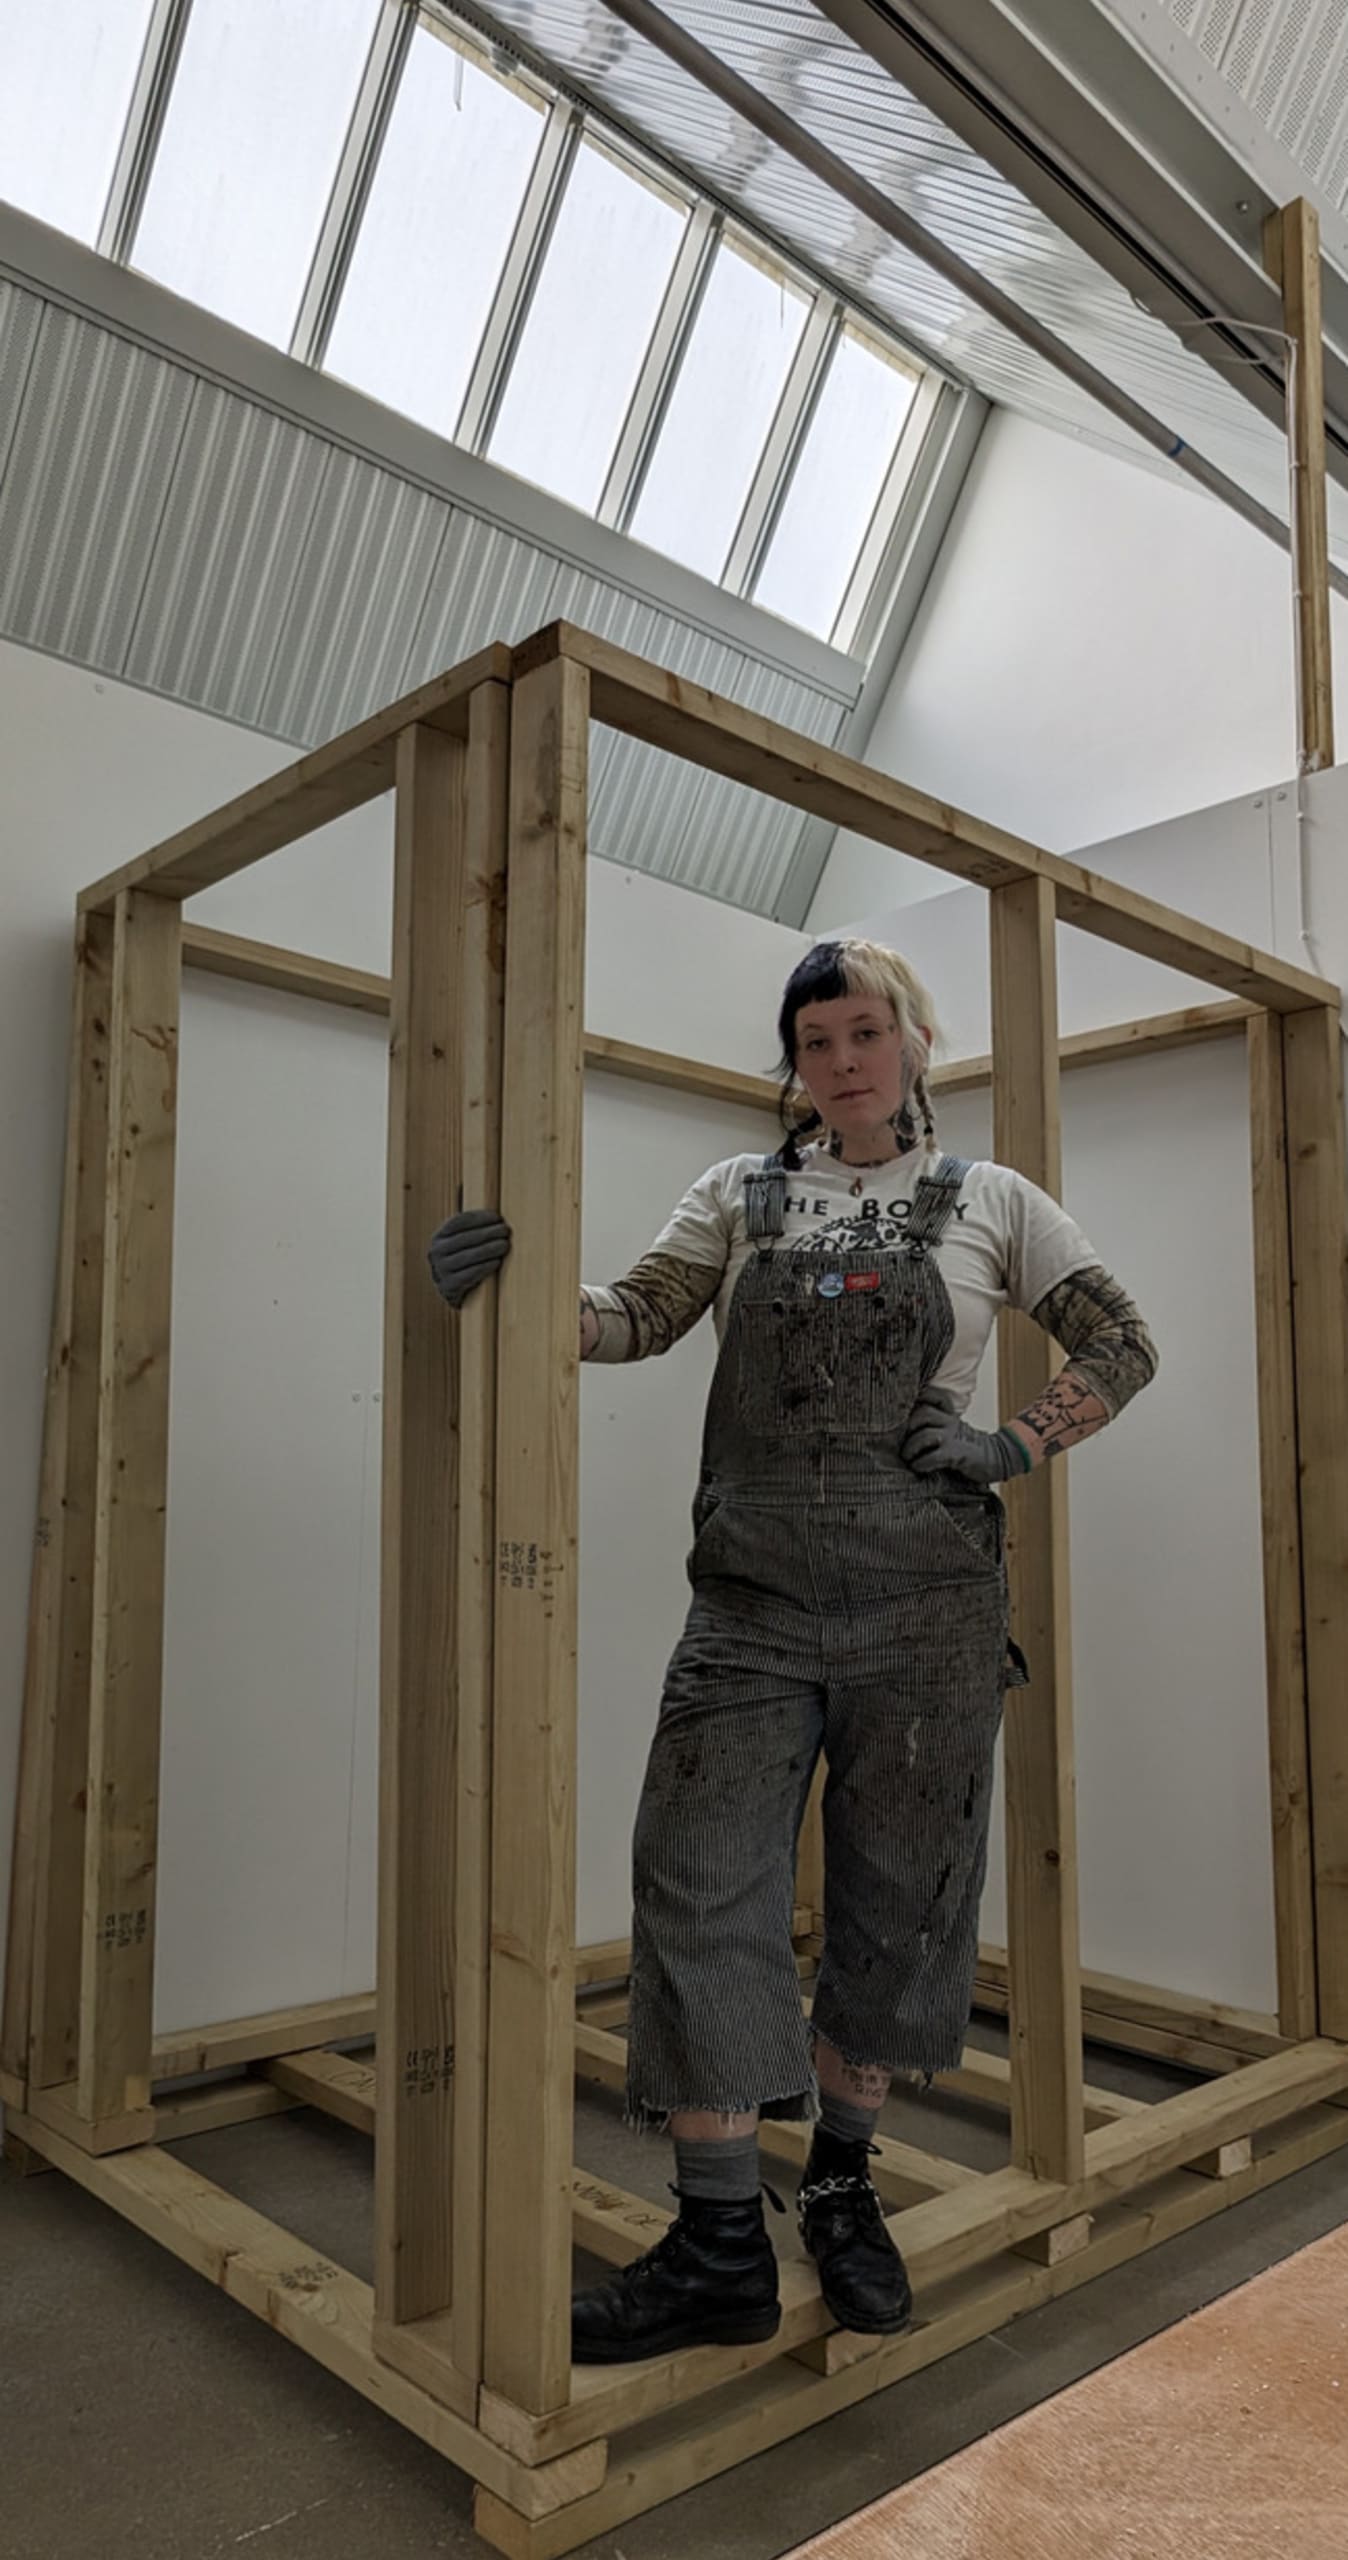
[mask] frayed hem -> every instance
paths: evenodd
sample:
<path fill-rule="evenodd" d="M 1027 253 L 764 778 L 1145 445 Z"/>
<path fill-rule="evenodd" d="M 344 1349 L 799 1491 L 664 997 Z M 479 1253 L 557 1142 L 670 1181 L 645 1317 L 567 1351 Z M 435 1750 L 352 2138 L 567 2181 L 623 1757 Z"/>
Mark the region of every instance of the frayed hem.
<path fill-rule="evenodd" d="M 739 2115 L 756 2115 L 763 2121 L 786 2121 L 816 2122 L 820 2114 L 820 2094 L 814 2076 L 803 2090 L 765 2099 L 751 2097 L 730 2101 L 681 2098 L 669 2106 L 658 2107 L 629 2093 L 622 2118 L 626 2128 L 640 2135 L 654 2134 L 669 2135 L 674 2113 L 698 2113 L 729 2117 Z"/>
<path fill-rule="evenodd" d="M 941 2059 L 929 2062 L 898 2061 L 841 2047 L 824 2029 L 810 2025 L 812 2049 L 823 2042 L 847 2069 L 887 2074 L 891 2082 L 915 2087 L 926 2094 L 939 2074 L 958 2067 L 963 2051 L 963 2041 L 953 2060 Z"/>

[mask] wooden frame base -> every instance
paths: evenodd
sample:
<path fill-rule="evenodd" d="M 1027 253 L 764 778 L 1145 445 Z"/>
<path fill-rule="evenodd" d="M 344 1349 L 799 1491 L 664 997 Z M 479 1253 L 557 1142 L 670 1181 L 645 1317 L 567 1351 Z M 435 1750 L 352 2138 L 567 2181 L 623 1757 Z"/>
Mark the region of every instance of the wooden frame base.
<path fill-rule="evenodd" d="M 322 2046 L 275 2052 L 280 2013 L 163 2042 L 165 2052 L 220 2053 L 252 2066 L 246 2075 L 155 2099 L 155 2141 L 101 2154 L 72 2139 L 56 2105 L 10 2118 L 7 2158 L 20 2173 L 54 2166 L 238 2301 L 474 2479 L 478 2533 L 513 2560 L 549 2560 L 933 2363 L 1348 2144 L 1348 2049 L 1321 2039 L 1231 2061 L 1229 2072 L 1155 2104 L 1083 2093 L 1088 2126 L 1094 2098 L 1116 2110 L 1087 2133 L 1085 2175 L 1070 2192 L 1014 2168 L 983 2174 L 900 2144 L 885 2144 L 877 2182 L 921 2197 L 890 2217 L 916 2282 L 918 2325 L 899 2339 L 859 2339 L 831 2328 L 808 2265 L 782 2267 L 783 2328 L 766 2348 L 691 2351 L 640 2367 L 578 2370 L 567 2406 L 540 2420 L 455 2371 L 446 2321 L 387 2326 L 376 2318 L 370 2287 L 164 2150 L 163 2144 L 307 2103 L 373 2137 L 377 2078 L 372 2060 Z M 570 2191 L 574 2244 L 615 2266 L 650 2248 L 669 2220 L 660 2207 L 577 2170 Z M 987 2102 L 1009 2104 L 1009 2067 L 975 2054 L 947 2085 Z M 592 2078 L 595 2043 L 622 2057 L 620 2039 L 579 2026 L 577 2073 Z M 765 2127 L 775 2151 L 801 2165 L 806 2128 Z M 355 2003 L 330 2004 L 334 2024 L 348 2022 Z"/>

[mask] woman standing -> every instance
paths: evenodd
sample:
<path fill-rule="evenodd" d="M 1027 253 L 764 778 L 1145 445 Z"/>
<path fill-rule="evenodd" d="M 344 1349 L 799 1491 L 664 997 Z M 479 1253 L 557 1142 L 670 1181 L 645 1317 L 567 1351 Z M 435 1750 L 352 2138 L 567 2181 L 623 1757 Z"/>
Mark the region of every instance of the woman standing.
<path fill-rule="evenodd" d="M 691 1611 L 668 1673 L 636 1825 L 629 2062 L 630 2113 L 673 2133 L 679 2217 L 656 2249 L 575 2301 L 573 2350 L 580 2361 L 629 2361 L 689 2344 L 763 2341 L 779 2324 L 776 2259 L 763 2219 L 756 2130 L 761 2115 L 818 2119 L 799 2197 L 800 2224 L 832 2316 L 851 2331 L 895 2332 L 910 2318 L 911 2292 L 868 2172 L 868 2144 L 894 2074 L 925 2078 L 959 2063 L 970 2008 L 1003 1689 L 1027 1676 L 1009 1636 L 1002 1505 L 993 1488 L 1101 1430 L 1154 1374 L 1157 1359 L 1141 1317 L 1064 1210 L 1013 1170 L 940 1153 L 926 1078 L 934 1038 L 931 1001 L 899 954 L 856 940 L 816 945 L 787 982 L 779 1025 L 795 1128 L 776 1156 L 723 1161 L 696 1182 L 648 1253 L 622 1281 L 581 1291 L 581 1357 L 624 1362 L 668 1350 L 713 1303 L 720 1342 L 694 1510 Z M 990 1434 L 962 1421 L 996 1315 L 1006 1305 L 1024 1309 L 1063 1346 L 1068 1366 L 1030 1408 Z M 825 1756 L 826 1941 L 807 2029 L 791 1940 L 796 1836 L 819 1753 Z M 429 1253 L 437 1287 L 456 1306 L 510 1248 L 503 1220 L 470 1210 L 440 1228 Z"/>

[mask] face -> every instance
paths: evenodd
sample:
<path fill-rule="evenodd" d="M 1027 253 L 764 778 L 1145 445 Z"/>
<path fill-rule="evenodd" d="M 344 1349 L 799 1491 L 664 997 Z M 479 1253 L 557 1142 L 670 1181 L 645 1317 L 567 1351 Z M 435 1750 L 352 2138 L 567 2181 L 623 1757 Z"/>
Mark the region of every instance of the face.
<path fill-rule="evenodd" d="M 901 1111 L 926 1060 L 921 1043 L 905 1044 L 889 1003 L 880 996 L 858 995 L 811 1003 L 801 1009 L 796 1022 L 796 1071 L 816 1110 L 828 1126 L 844 1135 L 886 1125 Z"/>

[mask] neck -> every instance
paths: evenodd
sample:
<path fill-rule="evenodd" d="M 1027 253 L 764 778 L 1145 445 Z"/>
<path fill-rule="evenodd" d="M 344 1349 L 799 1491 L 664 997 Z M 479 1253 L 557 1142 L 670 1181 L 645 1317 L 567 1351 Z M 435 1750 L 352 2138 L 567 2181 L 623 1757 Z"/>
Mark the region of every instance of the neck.
<path fill-rule="evenodd" d="M 911 1144 L 901 1140 L 893 1123 L 887 1120 L 874 1127 L 846 1134 L 831 1130 L 826 1143 L 830 1154 L 836 1161 L 851 1167 L 873 1167 L 897 1160 L 911 1151 Z"/>

